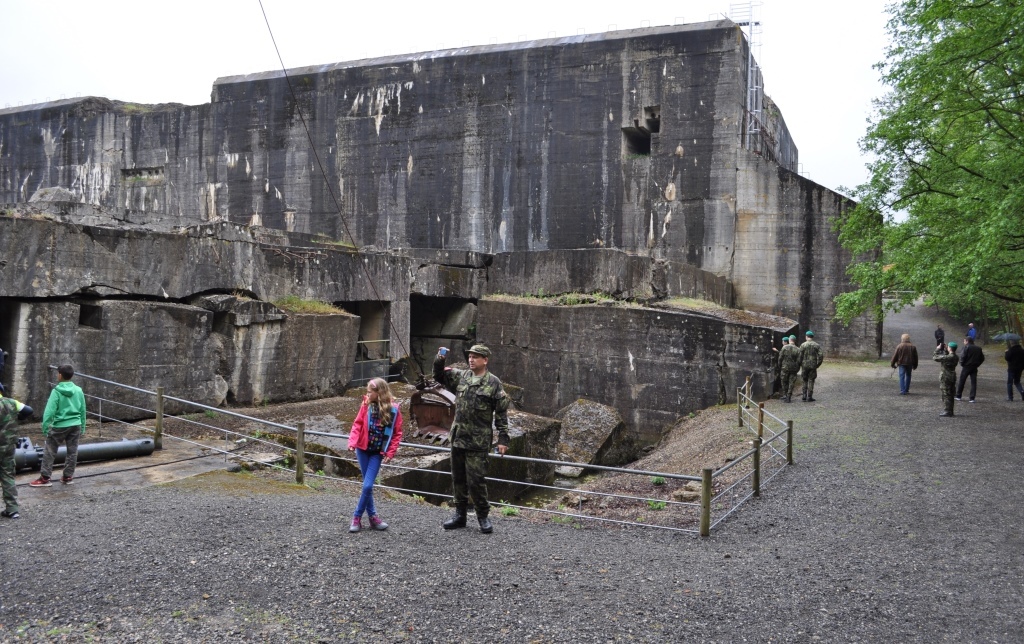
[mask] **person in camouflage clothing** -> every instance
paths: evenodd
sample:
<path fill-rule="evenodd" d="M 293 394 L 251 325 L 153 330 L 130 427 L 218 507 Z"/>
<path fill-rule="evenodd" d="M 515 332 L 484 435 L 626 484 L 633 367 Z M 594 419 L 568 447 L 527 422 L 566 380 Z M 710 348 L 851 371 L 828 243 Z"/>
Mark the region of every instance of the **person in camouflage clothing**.
<path fill-rule="evenodd" d="M 451 444 L 451 470 L 456 514 L 442 525 L 447 530 L 466 527 L 468 502 L 471 495 L 473 500 L 481 533 L 489 534 L 494 529 L 488 518 L 490 508 L 487 496 L 486 479 L 488 464 L 488 455 L 492 441 L 492 424 L 498 431 L 498 452 L 504 456 L 509 444 L 507 412 L 509 399 L 502 387 L 501 380 L 486 370 L 491 352 L 484 344 L 475 344 L 466 352 L 470 370 L 445 368 L 447 350 L 442 348 L 433 362 L 433 378 L 457 395 L 455 419 L 449 432 Z"/>
<path fill-rule="evenodd" d="M 20 518 L 15 477 L 15 455 L 17 439 L 16 435 L 17 421 L 23 420 L 33 415 L 33 408 L 13 399 L 0 396 L 0 483 L 5 509 L 0 513 L 0 517 L 15 519 Z"/>
<path fill-rule="evenodd" d="M 792 394 L 800 368 L 799 355 L 799 349 L 796 344 L 796 336 L 792 335 L 784 339 L 784 344 L 781 350 L 778 350 L 779 354 L 779 358 L 781 381 L 781 401 L 788 403 L 792 403 Z"/>
<path fill-rule="evenodd" d="M 933 355 L 933 360 L 940 363 L 941 368 L 940 379 L 940 389 L 945 411 L 939 417 L 954 417 L 954 399 L 956 384 L 956 368 L 960 360 L 956 352 L 958 347 L 957 343 L 951 341 L 945 347 L 940 343 L 936 348 Z"/>
<path fill-rule="evenodd" d="M 805 333 L 806 339 L 799 349 L 799 362 L 802 370 L 801 375 L 803 382 L 803 392 L 802 399 L 806 402 L 814 402 L 813 393 L 817 369 L 823 363 L 823 355 L 821 347 L 813 340 L 814 332 L 810 330 Z"/>

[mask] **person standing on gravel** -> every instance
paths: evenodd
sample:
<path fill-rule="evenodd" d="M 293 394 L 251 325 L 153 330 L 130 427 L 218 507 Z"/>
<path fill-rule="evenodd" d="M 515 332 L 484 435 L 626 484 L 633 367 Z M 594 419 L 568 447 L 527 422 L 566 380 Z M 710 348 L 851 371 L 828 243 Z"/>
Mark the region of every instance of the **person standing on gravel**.
<path fill-rule="evenodd" d="M 451 444 L 451 468 L 455 514 L 441 526 L 446 530 L 466 527 L 469 497 L 473 499 L 480 530 L 485 535 L 494 530 L 488 516 L 490 508 L 487 496 L 486 478 L 493 433 L 492 426 L 498 430 L 498 454 L 505 455 L 509 442 L 507 411 L 509 400 L 499 379 L 487 370 L 491 350 L 486 345 L 474 344 L 467 353 L 468 370 L 444 368 L 448 349 L 441 347 L 433 363 L 433 377 L 457 396 L 455 417 L 449 433 Z"/>
<path fill-rule="evenodd" d="M 24 420 L 31 416 L 34 411 L 31 407 L 13 399 L 0 396 L 0 483 L 5 509 L 0 513 L 0 517 L 12 519 L 20 519 L 15 476 L 16 469 L 15 454 L 17 441 L 16 430 L 18 421 Z"/>
<path fill-rule="evenodd" d="M 86 423 L 86 403 L 82 389 L 71 381 L 75 371 L 71 365 L 63 365 L 58 368 L 58 384 L 51 392 L 44 411 L 41 429 L 46 441 L 43 461 L 39 478 L 29 483 L 30 487 L 51 487 L 50 479 L 54 461 L 61 443 L 66 444 L 66 453 L 61 483 L 71 485 L 76 467 L 79 437 L 85 433 Z"/>
<path fill-rule="evenodd" d="M 965 340 L 966 345 L 960 361 L 961 369 L 960 377 L 957 386 L 955 397 L 957 401 L 961 400 L 963 392 L 967 379 L 970 378 L 971 385 L 969 395 L 969 402 L 974 403 L 975 401 L 977 385 L 977 373 L 978 369 L 984 361 L 985 357 L 981 348 L 974 344 L 974 339 L 968 336 Z"/>
<path fill-rule="evenodd" d="M 1007 399 L 1013 402 L 1013 392 L 1015 388 L 1019 393 L 1023 401 L 1024 399 L 1024 388 L 1021 383 L 1021 377 L 1024 372 L 1024 349 L 1017 340 L 1011 340 L 1009 349 L 1005 352 L 1004 357 L 1007 363 Z"/>
<path fill-rule="evenodd" d="M 942 325 L 938 324 L 934 334 L 935 339 L 937 344 L 945 346 L 944 331 Z"/>
<path fill-rule="evenodd" d="M 788 403 L 792 403 L 792 394 L 800 367 L 799 356 L 799 349 L 796 345 L 796 335 L 791 335 L 784 339 L 784 343 L 781 350 L 773 349 L 779 353 L 779 357 L 781 381 L 782 388 L 781 393 L 781 401 Z"/>
<path fill-rule="evenodd" d="M 940 390 L 944 406 L 944 410 L 939 417 L 954 417 L 954 392 L 956 381 L 956 368 L 959 362 L 959 357 L 956 353 L 958 346 L 956 342 L 951 341 L 945 347 L 941 342 L 937 345 L 933 354 L 933 360 L 940 363 L 941 370 L 940 375 Z"/>
<path fill-rule="evenodd" d="M 389 525 L 379 518 L 373 499 L 373 487 L 382 463 L 390 462 L 397 452 L 402 438 L 402 418 L 399 406 L 393 400 L 388 383 L 382 378 L 373 378 L 368 382 L 365 396 L 350 431 L 348 449 L 355 452 L 363 478 L 361 494 L 349 529 L 349 533 L 358 533 L 362 528 L 362 514 L 368 513 L 370 526 L 376 530 L 386 530 Z"/>
<path fill-rule="evenodd" d="M 901 337 L 901 341 L 895 350 L 891 362 L 891 367 L 894 369 L 899 368 L 900 395 L 908 395 L 912 377 L 912 371 L 917 369 L 919 361 L 917 349 L 910 341 L 910 335 L 905 333 Z"/>
<path fill-rule="evenodd" d="M 815 333 L 809 329 L 805 334 L 806 338 L 805 342 L 800 346 L 799 353 L 799 360 L 801 368 L 801 375 L 803 382 L 803 391 L 802 400 L 806 402 L 814 402 L 813 393 L 817 370 L 821 365 L 823 361 L 823 355 L 821 347 L 813 339 Z"/>

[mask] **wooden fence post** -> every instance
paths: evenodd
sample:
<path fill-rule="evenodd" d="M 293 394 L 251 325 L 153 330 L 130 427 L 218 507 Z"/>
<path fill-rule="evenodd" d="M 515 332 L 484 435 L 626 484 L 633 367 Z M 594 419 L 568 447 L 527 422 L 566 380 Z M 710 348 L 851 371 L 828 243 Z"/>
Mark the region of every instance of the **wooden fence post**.
<path fill-rule="evenodd" d="M 753 486 L 753 496 L 760 496 L 761 465 L 761 461 L 760 457 L 762 444 L 762 439 L 760 436 L 753 439 L 754 450 L 753 457 L 753 474 L 752 478 Z"/>
<path fill-rule="evenodd" d="M 158 450 L 162 450 L 162 435 L 164 415 L 164 387 L 158 386 L 156 389 L 156 398 L 155 411 L 156 415 L 154 427 L 154 448 Z"/>
<path fill-rule="evenodd" d="M 792 465 L 794 461 L 793 460 L 793 421 L 788 419 L 787 424 L 787 460 L 788 464 Z"/>
<path fill-rule="evenodd" d="M 765 403 L 761 401 L 758 405 L 758 419 L 757 434 L 759 438 L 763 438 L 764 418 L 764 409 Z"/>
<path fill-rule="evenodd" d="M 743 387 L 739 387 L 737 390 L 737 405 L 738 423 L 738 427 L 742 428 L 744 426 L 743 417 L 743 399 L 744 395 Z"/>
<path fill-rule="evenodd" d="M 295 466 L 296 468 L 296 483 L 300 485 L 304 485 L 304 435 L 305 423 L 300 421 L 297 425 Z"/>
<path fill-rule="evenodd" d="M 701 509 L 699 529 L 700 536 L 705 537 L 710 536 L 710 520 L 712 489 L 712 478 L 713 470 L 710 468 L 704 468 L 702 472 L 701 503 Z"/>

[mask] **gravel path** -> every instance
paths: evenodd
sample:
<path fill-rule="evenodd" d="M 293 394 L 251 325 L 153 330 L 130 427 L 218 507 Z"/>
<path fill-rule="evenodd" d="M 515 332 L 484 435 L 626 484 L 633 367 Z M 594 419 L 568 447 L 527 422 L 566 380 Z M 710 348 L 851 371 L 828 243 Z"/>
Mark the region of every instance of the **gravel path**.
<path fill-rule="evenodd" d="M 804 641 L 1020 642 L 1024 631 L 1024 504 L 1020 504 L 1024 403 L 1006 403 L 1001 345 L 988 347 L 976 405 L 958 404 L 956 419 L 939 419 L 938 370 L 929 358 L 934 318 L 920 309 L 890 319 L 886 351 L 891 351 L 900 332 L 909 329 L 923 356 L 909 396 L 901 397 L 887 362 L 827 362 L 820 371 L 816 404 L 768 402 L 796 422 L 796 465 L 706 539 L 645 529 L 580 528 L 495 517 L 495 534 L 483 536 L 473 528 L 444 534 L 439 525 L 448 512 L 428 505 L 386 500 L 379 504 L 392 529 L 351 535 L 345 531 L 354 499 L 350 488 L 301 489 L 256 476 L 213 474 L 169 485 L 118 491 L 95 490 L 85 480 L 68 493 L 22 488 L 22 498 L 51 494 L 45 503 L 36 499 L 21 521 L 0 520 L 0 641 L 208 642 L 353 641 L 667 642 Z"/>

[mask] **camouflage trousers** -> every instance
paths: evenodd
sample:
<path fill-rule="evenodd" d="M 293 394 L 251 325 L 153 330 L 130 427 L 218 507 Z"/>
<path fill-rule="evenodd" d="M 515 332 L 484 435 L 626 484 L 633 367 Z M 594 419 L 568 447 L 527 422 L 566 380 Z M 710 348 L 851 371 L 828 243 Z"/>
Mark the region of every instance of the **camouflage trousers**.
<path fill-rule="evenodd" d="M 471 496 L 478 517 L 484 517 L 488 515 L 490 507 L 487 496 L 486 478 L 488 469 L 488 452 L 466 450 L 453 447 L 451 451 L 451 467 L 454 501 L 458 509 L 466 509 Z"/>
<path fill-rule="evenodd" d="M 0 431 L 0 485 L 2 489 L 3 501 L 8 512 L 13 513 L 19 511 L 15 478 L 15 453 L 17 441 L 14 428 Z"/>
<path fill-rule="evenodd" d="M 783 369 L 781 372 L 781 382 L 782 386 L 781 393 L 782 397 L 791 397 L 797 380 L 798 371 L 790 371 Z"/>
<path fill-rule="evenodd" d="M 940 382 L 940 390 L 945 412 L 952 414 L 954 411 L 954 397 L 956 386 L 956 382 L 953 380 L 948 380 L 942 379 Z"/>
<path fill-rule="evenodd" d="M 803 398 L 812 398 L 816 376 L 816 368 L 803 368 L 801 375 L 803 382 Z"/>

